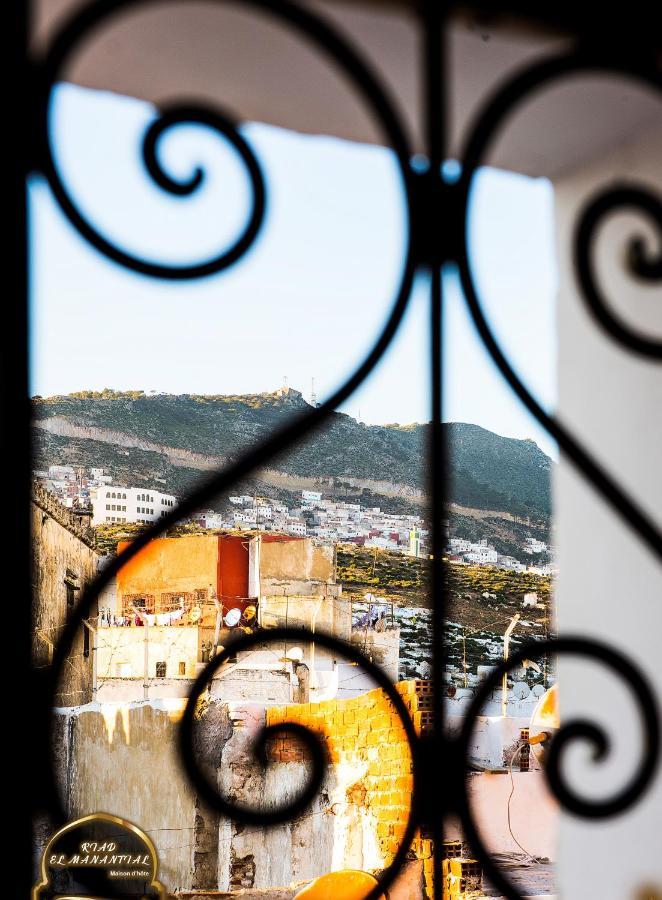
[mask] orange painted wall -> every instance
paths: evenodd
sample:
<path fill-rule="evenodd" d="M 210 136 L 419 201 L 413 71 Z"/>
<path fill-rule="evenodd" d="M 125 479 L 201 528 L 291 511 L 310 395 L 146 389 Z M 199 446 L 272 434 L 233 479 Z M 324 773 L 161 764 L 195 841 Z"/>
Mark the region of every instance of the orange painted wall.
<path fill-rule="evenodd" d="M 162 592 L 192 591 L 212 587 L 223 604 L 224 612 L 233 607 L 238 607 L 243 610 L 248 603 L 249 535 L 186 535 L 174 538 L 162 538 L 152 541 L 121 569 L 117 578 L 118 600 L 127 595 L 144 594 L 157 596 Z M 281 553 L 293 555 L 290 564 L 294 573 L 299 573 L 299 577 L 312 577 L 309 571 L 312 545 L 305 540 L 278 535 L 263 535 L 263 544 L 278 549 L 282 544 Z M 131 542 L 118 542 L 118 553 L 122 552 Z"/>
<path fill-rule="evenodd" d="M 214 535 L 188 535 L 175 538 L 164 538 L 153 540 L 118 571 L 117 582 L 118 600 L 129 594 L 158 594 L 163 591 L 189 591 L 212 588 L 217 590 L 218 566 L 218 537 Z M 120 542 L 117 549 L 120 554 L 130 542 Z"/>

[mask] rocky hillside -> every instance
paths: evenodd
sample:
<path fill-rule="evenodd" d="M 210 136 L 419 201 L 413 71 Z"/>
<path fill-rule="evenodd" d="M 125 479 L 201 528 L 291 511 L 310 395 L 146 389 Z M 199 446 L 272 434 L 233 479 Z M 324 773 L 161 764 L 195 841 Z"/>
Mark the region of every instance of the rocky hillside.
<path fill-rule="evenodd" d="M 156 481 L 180 496 L 206 470 L 220 469 L 252 444 L 261 441 L 291 417 L 309 408 L 301 394 L 291 389 L 285 392 L 239 396 L 213 395 L 147 395 L 142 392 L 87 392 L 33 400 L 36 464 L 66 463 L 107 467 L 118 480 Z M 364 503 L 374 495 L 384 509 L 425 504 L 425 475 L 424 452 L 429 428 L 425 424 L 368 426 L 344 414 L 334 413 L 327 425 L 290 453 L 272 462 L 272 468 L 256 477 L 255 483 L 274 493 L 296 491 L 308 486 L 341 495 L 364 497 Z M 527 518 L 544 527 L 549 521 L 551 460 L 531 441 L 501 437 L 476 425 L 453 423 L 445 426 L 450 448 L 450 498 L 463 507 L 496 511 L 518 518 Z"/>
<path fill-rule="evenodd" d="M 520 574 L 486 567 L 449 564 L 447 569 L 448 613 L 445 636 L 449 663 L 474 673 L 480 664 L 494 664 L 503 657 L 503 632 L 516 612 L 522 616 L 512 636 L 512 650 L 524 640 L 547 638 L 552 631 L 551 612 L 551 579 L 524 573 Z M 339 545 L 337 549 L 338 579 L 342 582 L 344 596 L 357 602 L 369 591 L 381 602 L 393 604 L 393 614 L 400 628 L 400 678 L 423 677 L 432 655 L 432 616 L 429 579 L 430 561 L 387 551 Z M 535 593 L 535 602 L 523 605 L 525 595 L 531 601 Z M 551 661 L 542 658 L 540 664 L 547 668 Z"/>

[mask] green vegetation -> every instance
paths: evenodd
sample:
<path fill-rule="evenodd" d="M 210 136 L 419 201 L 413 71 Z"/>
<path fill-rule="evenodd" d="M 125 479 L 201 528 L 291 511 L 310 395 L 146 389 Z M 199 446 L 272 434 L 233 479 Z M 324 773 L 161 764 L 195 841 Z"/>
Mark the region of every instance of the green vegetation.
<path fill-rule="evenodd" d="M 145 529 L 145 526 L 141 524 L 128 524 L 108 524 L 100 525 L 95 527 L 96 542 L 97 550 L 103 555 L 108 555 L 115 556 L 118 542 L 133 539 Z"/>
<path fill-rule="evenodd" d="M 346 592 L 359 593 L 370 591 L 391 599 L 407 598 L 413 606 L 428 606 L 427 595 L 429 584 L 429 561 L 425 559 L 410 557 L 400 553 L 372 548 L 363 548 L 350 544 L 337 545 L 337 578 Z"/>
<path fill-rule="evenodd" d="M 115 556 L 119 542 L 133 539 L 148 527 L 142 524 L 126 523 L 109 523 L 95 526 L 95 531 L 97 543 L 97 548 L 101 554 Z M 166 531 L 165 537 L 177 537 L 192 534 L 216 534 L 221 532 L 201 528 L 198 524 L 192 523 L 174 525 Z"/>
<path fill-rule="evenodd" d="M 512 556 L 521 561 L 533 561 L 522 550 L 526 538 L 531 537 L 550 543 L 550 529 L 548 523 L 527 523 L 496 515 L 482 516 L 475 512 L 471 514 L 458 512 L 451 510 L 449 521 L 452 536 L 475 542 L 485 538 L 494 546 L 500 554 Z M 539 555 L 535 557 L 536 562 L 548 562 L 550 557 L 546 554 L 543 556 Z"/>
<path fill-rule="evenodd" d="M 468 630 L 500 631 L 516 611 L 542 631 L 548 630 L 552 586 L 551 579 L 525 573 L 516 573 L 485 566 L 476 566 L 448 564 L 449 619 Z M 337 547 L 337 576 L 345 594 L 361 597 L 368 591 L 399 606 L 415 608 L 430 607 L 429 584 L 430 564 L 428 560 L 409 557 L 400 553 L 345 544 Z M 539 607 L 523 607 L 524 594 L 536 593 Z"/>

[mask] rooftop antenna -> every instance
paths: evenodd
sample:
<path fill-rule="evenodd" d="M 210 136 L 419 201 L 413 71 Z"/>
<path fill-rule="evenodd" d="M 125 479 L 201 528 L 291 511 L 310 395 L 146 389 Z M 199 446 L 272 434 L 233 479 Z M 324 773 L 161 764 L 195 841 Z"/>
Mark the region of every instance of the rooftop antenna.
<path fill-rule="evenodd" d="M 316 378 L 312 377 L 311 382 L 311 404 L 313 407 L 317 407 L 317 398 L 315 390 L 315 379 Z"/>

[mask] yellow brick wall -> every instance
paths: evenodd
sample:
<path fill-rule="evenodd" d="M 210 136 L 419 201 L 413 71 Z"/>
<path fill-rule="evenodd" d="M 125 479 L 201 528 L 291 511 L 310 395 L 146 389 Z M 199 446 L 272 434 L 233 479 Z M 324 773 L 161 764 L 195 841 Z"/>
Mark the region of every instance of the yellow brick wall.
<path fill-rule="evenodd" d="M 353 788 L 356 802 L 369 806 L 375 818 L 377 838 L 385 867 L 390 864 L 403 839 L 409 812 L 413 781 L 411 754 L 404 729 L 395 710 L 384 691 L 376 689 L 354 698 L 284 706 L 274 706 L 267 709 L 267 725 L 276 727 L 287 722 L 297 723 L 316 733 L 324 740 L 329 765 L 356 763 L 358 769 L 365 773 Z M 429 682 L 411 680 L 397 683 L 396 688 L 402 697 L 419 734 L 431 726 L 431 687 Z M 269 760 L 285 762 L 303 761 L 306 750 L 298 741 L 283 732 L 274 736 L 267 751 Z M 431 840 L 422 840 L 418 832 L 411 849 L 413 855 L 425 861 L 426 885 L 430 885 Z"/>

